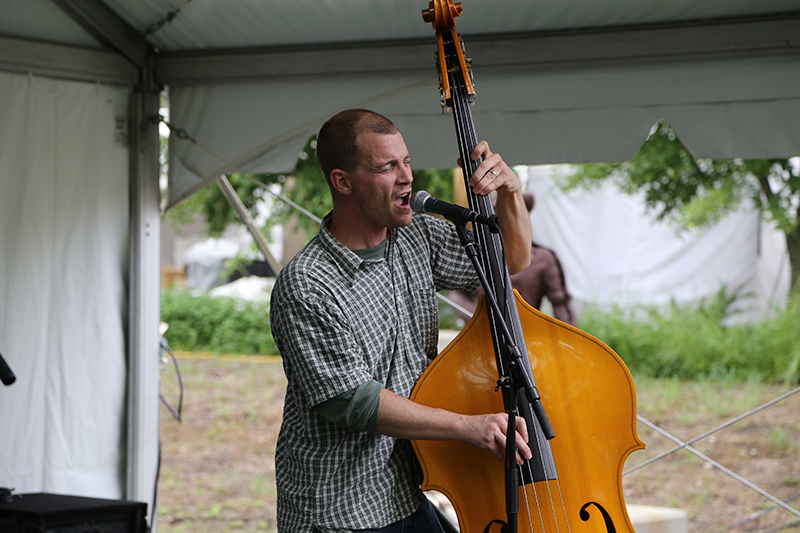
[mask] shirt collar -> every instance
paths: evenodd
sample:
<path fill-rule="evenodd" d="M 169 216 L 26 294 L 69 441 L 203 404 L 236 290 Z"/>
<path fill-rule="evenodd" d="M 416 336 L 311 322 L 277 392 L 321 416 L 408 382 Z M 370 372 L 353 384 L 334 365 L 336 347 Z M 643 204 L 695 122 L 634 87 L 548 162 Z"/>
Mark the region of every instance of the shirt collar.
<path fill-rule="evenodd" d="M 356 254 L 345 246 L 329 231 L 328 226 L 332 217 L 332 213 L 328 213 L 323 219 L 320 227 L 319 238 L 322 247 L 342 269 L 344 275 L 348 277 L 351 283 L 354 279 L 361 264 L 365 262 Z M 391 247 L 395 234 L 393 230 L 389 229 L 387 236 L 388 241 L 387 246 Z M 371 260 L 366 262 L 375 262 L 385 260 L 381 259 Z"/>

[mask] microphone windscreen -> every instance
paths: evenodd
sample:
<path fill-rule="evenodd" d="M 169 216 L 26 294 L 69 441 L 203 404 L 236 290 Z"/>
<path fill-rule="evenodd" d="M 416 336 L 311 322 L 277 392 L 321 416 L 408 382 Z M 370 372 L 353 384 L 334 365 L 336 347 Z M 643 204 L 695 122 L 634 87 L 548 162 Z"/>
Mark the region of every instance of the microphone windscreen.
<path fill-rule="evenodd" d="M 425 213 L 425 204 L 428 199 L 433 197 L 427 191 L 421 190 L 414 193 L 410 201 L 410 205 L 413 211 L 419 214 Z"/>

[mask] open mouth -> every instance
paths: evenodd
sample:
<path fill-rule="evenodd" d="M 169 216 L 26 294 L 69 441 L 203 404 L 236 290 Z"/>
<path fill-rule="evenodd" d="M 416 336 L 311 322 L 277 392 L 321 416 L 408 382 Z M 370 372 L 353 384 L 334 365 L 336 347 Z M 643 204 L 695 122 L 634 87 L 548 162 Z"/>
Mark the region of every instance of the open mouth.
<path fill-rule="evenodd" d="M 409 204 L 411 196 L 411 192 L 406 193 L 400 196 L 396 199 L 395 204 L 401 207 L 405 207 L 409 206 Z"/>

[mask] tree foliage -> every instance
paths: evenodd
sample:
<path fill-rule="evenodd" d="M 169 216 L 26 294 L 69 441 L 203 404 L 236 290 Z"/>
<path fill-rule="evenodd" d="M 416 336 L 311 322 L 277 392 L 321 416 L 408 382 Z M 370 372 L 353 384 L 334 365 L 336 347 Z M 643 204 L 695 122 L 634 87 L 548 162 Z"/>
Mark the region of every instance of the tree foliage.
<path fill-rule="evenodd" d="M 771 222 L 785 234 L 790 257 L 792 286 L 797 290 L 800 273 L 800 231 L 798 224 L 800 201 L 800 169 L 788 159 L 730 160 L 697 159 L 686 149 L 668 123 L 662 120 L 655 125 L 640 149 L 632 159 L 624 162 L 575 165 L 574 172 L 564 178 L 562 189 L 592 188 L 607 180 L 611 180 L 627 194 L 643 193 L 647 208 L 656 212 L 658 220 L 671 219 L 686 228 L 696 228 L 709 225 L 741 206 L 744 199 L 750 199 L 767 220 Z"/>
<path fill-rule="evenodd" d="M 200 214 L 207 225 L 207 229 L 210 236 L 217 237 L 232 223 L 239 223 L 239 219 L 222 192 L 218 185 L 214 182 L 203 188 L 167 212 L 167 220 L 171 221 L 176 228 L 191 222 L 194 215 Z M 257 204 L 263 196 L 263 187 L 252 180 L 246 174 L 229 174 L 227 178 L 236 191 L 244 205 L 253 217 L 257 216 Z"/>

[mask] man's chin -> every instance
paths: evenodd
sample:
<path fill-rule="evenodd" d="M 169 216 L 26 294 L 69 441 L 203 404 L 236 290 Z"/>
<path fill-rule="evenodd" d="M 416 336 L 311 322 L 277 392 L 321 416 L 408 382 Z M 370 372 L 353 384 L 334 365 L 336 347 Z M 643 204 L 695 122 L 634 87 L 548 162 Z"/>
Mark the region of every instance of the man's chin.
<path fill-rule="evenodd" d="M 410 213 L 408 216 L 400 217 L 396 218 L 392 227 L 395 228 L 407 226 L 411 224 L 413 216 Z"/>

